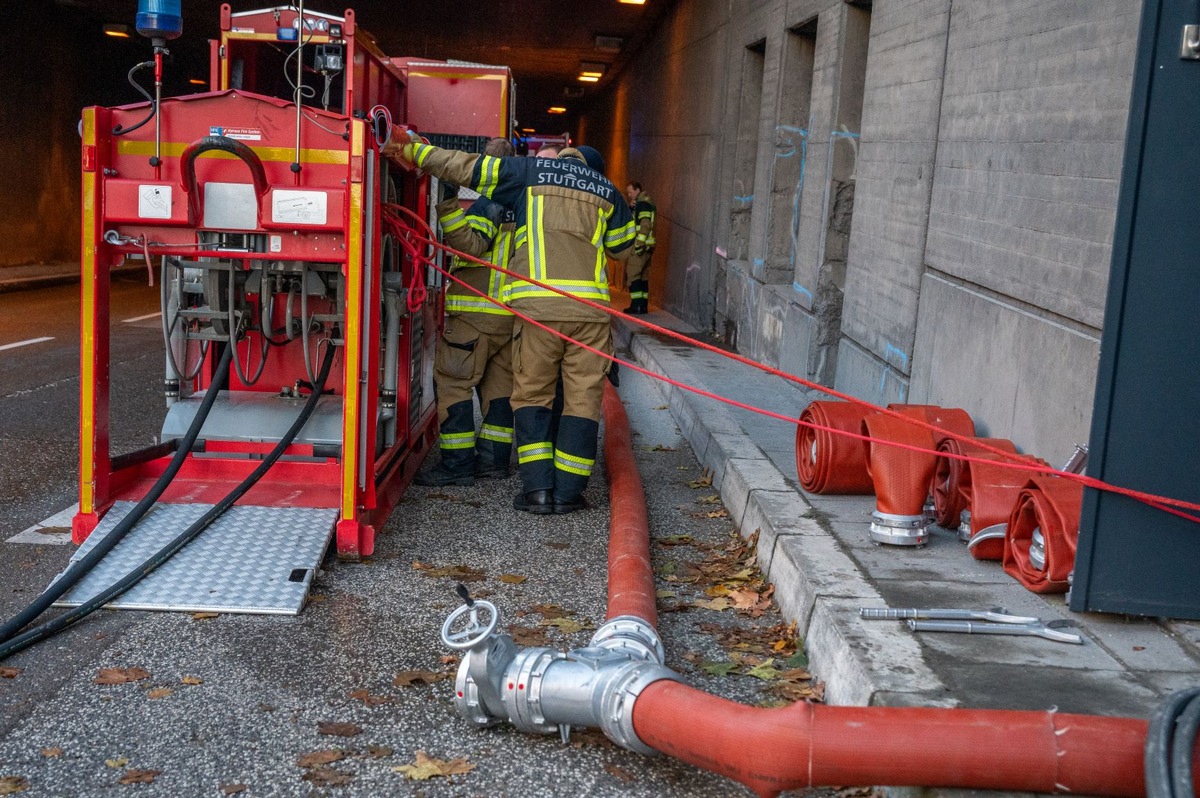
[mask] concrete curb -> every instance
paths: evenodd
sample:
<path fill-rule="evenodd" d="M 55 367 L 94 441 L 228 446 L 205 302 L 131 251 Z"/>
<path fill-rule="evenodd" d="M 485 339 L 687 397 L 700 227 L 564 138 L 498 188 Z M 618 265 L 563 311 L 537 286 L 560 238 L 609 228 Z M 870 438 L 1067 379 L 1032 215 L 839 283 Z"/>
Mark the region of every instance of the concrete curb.
<path fill-rule="evenodd" d="M 688 440 L 701 464 L 713 471 L 713 483 L 743 537 L 758 533 L 758 560 L 765 575 L 776 587 L 775 597 L 788 621 L 795 621 L 810 658 L 814 675 L 825 683 L 827 703 L 842 705 L 958 705 L 947 697 L 946 687 L 926 663 L 918 642 L 893 624 L 862 624 L 856 611 L 859 606 L 885 606 L 883 598 L 829 532 L 822 528 L 812 507 L 752 440 L 727 408 L 677 387 L 659 383 L 682 435 Z M 690 364 L 650 336 L 633 333 L 626 322 L 613 323 L 617 345 L 628 347 L 637 361 L 647 369 L 689 383 Z"/>

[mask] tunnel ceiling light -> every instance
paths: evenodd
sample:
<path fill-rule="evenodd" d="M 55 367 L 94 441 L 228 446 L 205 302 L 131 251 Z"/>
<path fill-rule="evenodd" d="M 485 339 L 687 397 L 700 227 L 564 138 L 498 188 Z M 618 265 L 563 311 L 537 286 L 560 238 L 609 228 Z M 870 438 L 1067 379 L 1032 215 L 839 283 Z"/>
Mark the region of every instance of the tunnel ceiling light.
<path fill-rule="evenodd" d="M 639 5 L 643 5 L 645 2 L 645 0 L 617 0 L 622 4 Z"/>
<path fill-rule="evenodd" d="M 587 73 L 583 73 L 579 75 L 578 80 L 581 82 L 594 83 L 600 81 L 600 75 Z"/>
<path fill-rule="evenodd" d="M 196 78 L 191 78 L 188 82 L 192 85 L 197 85 L 202 86 L 208 84 L 207 80 Z"/>
<path fill-rule="evenodd" d="M 105 35 L 110 37 L 127 39 L 131 37 L 131 30 L 128 25 L 113 23 L 108 23 L 103 25 L 102 31 Z"/>
<path fill-rule="evenodd" d="M 547 109 L 547 113 L 554 114 L 564 114 L 567 109 L 561 106 L 552 106 Z"/>

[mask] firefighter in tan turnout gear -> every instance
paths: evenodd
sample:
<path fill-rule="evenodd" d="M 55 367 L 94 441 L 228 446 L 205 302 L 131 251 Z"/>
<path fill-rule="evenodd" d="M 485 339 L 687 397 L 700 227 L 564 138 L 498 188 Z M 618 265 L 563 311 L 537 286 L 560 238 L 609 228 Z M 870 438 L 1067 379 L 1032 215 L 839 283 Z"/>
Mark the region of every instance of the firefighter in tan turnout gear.
<path fill-rule="evenodd" d="M 655 246 L 656 207 L 639 182 L 634 181 L 627 184 L 626 195 L 632 210 L 637 231 L 632 253 L 626 264 L 626 278 L 631 300 L 630 306 L 625 309 L 624 313 L 641 315 L 648 313 L 649 291 L 649 268 Z"/>
<path fill-rule="evenodd" d="M 514 212 L 516 227 L 512 271 L 601 304 L 609 301 L 606 254 L 624 260 L 632 248 L 635 232 L 629 207 L 618 190 L 603 176 L 603 158 L 591 147 L 565 148 L 556 159 L 480 156 L 440 149 L 417 140 L 389 142 L 383 153 L 426 171 L 438 178 L 471 187 Z M 514 498 L 513 508 L 536 513 L 568 513 L 586 506 L 582 495 L 595 464 L 601 395 L 609 360 L 517 318 L 513 334 L 513 395 L 515 438 L 523 490 Z M 612 353 L 609 315 L 521 279 L 510 279 L 504 290 L 510 307 L 548 327 L 604 353 Z M 559 375 L 563 380 L 564 408 L 555 440 L 550 439 L 552 404 Z"/>
<path fill-rule="evenodd" d="M 511 404 L 513 313 L 451 280 L 445 295 L 446 322 L 435 355 L 434 375 L 438 402 L 441 462 L 416 474 L 415 484 L 429 486 L 472 485 L 475 478 L 508 478 L 513 438 L 513 415 Z M 514 228 L 513 212 L 481 196 L 464 212 L 458 201 L 458 186 L 443 181 L 443 199 L 436 208 L 447 246 L 508 269 Z M 481 264 L 455 257 L 451 266 L 451 274 L 495 300 L 503 301 L 504 274 Z M 485 146 L 486 156 L 510 156 L 515 151 L 508 140 L 496 137 Z M 483 426 L 475 435 L 473 394 L 478 393 Z"/>

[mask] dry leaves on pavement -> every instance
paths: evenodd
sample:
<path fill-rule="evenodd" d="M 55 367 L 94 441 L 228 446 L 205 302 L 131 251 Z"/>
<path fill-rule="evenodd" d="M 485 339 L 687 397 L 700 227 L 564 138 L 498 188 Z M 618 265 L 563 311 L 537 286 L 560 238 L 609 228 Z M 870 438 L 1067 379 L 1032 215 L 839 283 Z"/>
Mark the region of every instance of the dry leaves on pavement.
<path fill-rule="evenodd" d="M 28 779 L 22 776 L 0 776 L 0 796 L 14 794 L 28 790 L 30 786 Z"/>
<path fill-rule="evenodd" d="M 186 675 L 181 678 L 181 684 L 194 686 L 203 684 L 203 679 L 199 677 L 190 675 Z"/>
<path fill-rule="evenodd" d="M 23 672 L 22 668 L 5 666 L 7 667 L 0 667 L 0 678 L 9 679 L 14 679 Z"/>
<path fill-rule="evenodd" d="M 546 630 L 542 628 L 533 628 L 512 624 L 507 627 L 507 631 L 518 646 L 529 647 L 549 647 L 551 643 Z"/>
<path fill-rule="evenodd" d="M 152 784 L 163 771 L 151 770 L 145 770 L 129 769 L 118 779 L 118 783 L 123 785 L 138 784 Z"/>
<path fill-rule="evenodd" d="M 57 758 L 63 755 L 66 751 L 61 747 L 52 747 L 48 748 L 44 748 L 40 749 L 40 753 L 43 757 L 50 758 Z"/>
<path fill-rule="evenodd" d="M 389 696 L 377 695 L 371 694 L 367 689 L 358 689 L 350 692 L 348 695 L 349 699 L 360 701 L 368 706 L 376 706 L 393 702 L 397 699 Z"/>
<path fill-rule="evenodd" d="M 345 753 L 339 749 L 327 749 L 312 752 L 302 755 L 296 762 L 297 766 L 303 768 L 312 768 L 330 764 L 341 760 L 345 757 Z"/>
<path fill-rule="evenodd" d="M 196 612 L 191 615 L 192 619 L 197 621 L 213 619 L 219 617 L 220 613 L 208 611 L 203 611 L 201 612 Z"/>
<path fill-rule="evenodd" d="M 362 731 L 361 727 L 349 722 L 318 722 L 317 729 L 319 734 L 344 737 L 351 737 L 360 734 Z"/>
<path fill-rule="evenodd" d="M 173 694 L 173 689 L 165 687 L 160 687 L 149 690 L 147 694 L 147 698 L 154 700 L 165 698 Z"/>
<path fill-rule="evenodd" d="M 603 767 L 607 772 L 626 784 L 636 781 L 636 776 L 614 764 L 607 764 Z"/>
<path fill-rule="evenodd" d="M 527 580 L 528 577 L 514 574 L 502 574 L 498 577 L 500 581 L 507 584 L 520 584 Z"/>
<path fill-rule="evenodd" d="M 710 470 L 706 469 L 700 478 L 687 483 L 689 488 L 697 489 L 711 487 L 713 482 L 714 473 Z"/>
<path fill-rule="evenodd" d="M 412 565 L 413 569 L 417 570 L 429 578 L 451 578 L 464 583 L 483 581 L 486 577 L 486 571 L 461 564 L 438 567 L 431 564 L 418 561 L 413 561 Z"/>
<path fill-rule="evenodd" d="M 398 687 L 410 687 L 416 684 L 423 684 L 428 685 L 453 678 L 453 674 L 449 672 L 427 671 L 416 671 L 403 671 L 398 673 L 395 678 L 393 684 Z"/>
<path fill-rule="evenodd" d="M 354 777 L 352 773 L 341 771 L 325 766 L 319 766 L 307 770 L 301 778 L 317 786 L 344 786 L 350 784 Z"/>
<path fill-rule="evenodd" d="M 393 767 L 393 771 L 404 774 L 407 779 L 422 781 L 437 777 L 446 777 L 468 773 L 477 767 L 462 757 L 449 760 L 444 760 L 431 757 L 423 751 L 416 751 L 415 760 L 412 764 Z"/>
<path fill-rule="evenodd" d="M 152 674 L 141 668 L 134 667 L 130 668 L 101 668 L 92 683 L 99 685 L 117 685 L 149 679 Z"/>
<path fill-rule="evenodd" d="M 125 767 L 129 762 L 129 758 L 122 756 L 115 758 L 105 760 L 105 765 L 110 768 L 115 769 L 120 769 Z"/>
<path fill-rule="evenodd" d="M 234 795 L 243 792 L 248 788 L 246 784 L 242 783 L 231 783 L 233 784 L 220 785 L 219 790 L 225 795 Z"/>
<path fill-rule="evenodd" d="M 572 634 L 592 627 L 588 625 L 572 619 L 563 617 L 564 618 L 544 618 L 539 622 L 539 626 L 554 627 L 564 634 Z"/>

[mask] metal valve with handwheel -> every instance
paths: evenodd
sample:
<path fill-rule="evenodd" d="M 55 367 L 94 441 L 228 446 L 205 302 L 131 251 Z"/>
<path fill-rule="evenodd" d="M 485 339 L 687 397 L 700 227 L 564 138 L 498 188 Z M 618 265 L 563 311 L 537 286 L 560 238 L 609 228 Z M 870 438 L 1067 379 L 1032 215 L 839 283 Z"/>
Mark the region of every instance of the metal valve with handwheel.
<path fill-rule="evenodd" d="M 454 588 L 464 603 L 453 610 L 442 625 L 441 639 L 444 644 L 453 649 L 465 652 L 457 674 L 455 703 L 460 715 L 477 726 L 489 726 L 506 718 L 501 697 L 501 680 L 507 667 L 518 653 L 511 637 L 505 632 L 496 632 L 500 613 L 492 602 L 472 599 L 466 587 L 460 583 Z"/>
<path fill-rule="evenodd" d="M 464 603 L 451 612 L 442 625 L 441 638 L 444 644 L 456 650 L 469 650 L 485 644 L 491 636 L 497 625 L 499 617 L 498 609 L 489 601 L 472 599 L 467 589 L 461 583 L 456 586 L 456 591 Z M 459 622 L 466 618 L 465 625 Z"/>

